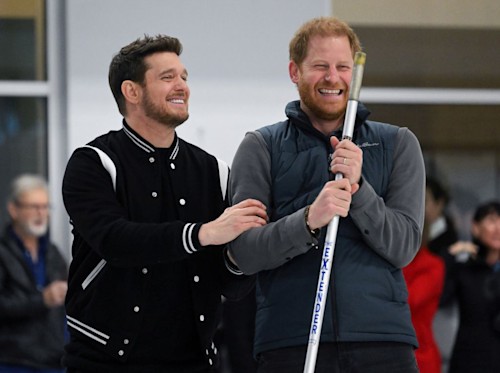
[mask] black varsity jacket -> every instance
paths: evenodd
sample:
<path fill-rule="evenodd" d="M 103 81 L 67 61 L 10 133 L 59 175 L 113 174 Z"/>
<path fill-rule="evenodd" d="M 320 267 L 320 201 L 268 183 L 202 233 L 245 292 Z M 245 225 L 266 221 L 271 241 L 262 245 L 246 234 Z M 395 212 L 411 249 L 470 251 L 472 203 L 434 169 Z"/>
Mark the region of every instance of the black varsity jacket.
<path fill-rule="evenodd" d="M 226 206 L 225 197 L 228 169 L 227 165 L 199 148 L 175 137 L 168 163 L 159 161 L 159 151 L 136 133 L 124 122 L 123 128 L 101 136 L 73 153 L 68 163 L 63 182 L 63 200 L 73 226 L 74 239 L 66 305 L 71 341 L 67 347 L 64 360 L 66 365 L 84 370 L 122 372 L 126 365 L 128 372 L 175 372 L 177 366 L 187 373 L 190 362 L 176 360 L 168 350 L 178 347 L 173 336 L 170 345 L 161 346 L 165 353 L 148 356 L 148 349 L 159 350 L 149 338 L 138 339 L 144 325 L 152 315 L 159 312 L 155 307 L 155 299 L 165 293 L 176 294 L 176 289 L 171 289 L 169 281 L 160 281 L 162 274 L 179 273 L 183 280 L 182 288 L 190 294 L 188 304 L 179 304 L 174 295 L 169 307 L 184 307 L 193 324 L 198 344 L 190 353 L 197 362 L 192 364 L 198 369 L 201 361 L 208 369 L 216 363 L 217 349 L 212 340 L 218 321 L 217 315 L 222 295 L 231 298 L 238 298 L 247 293 L 253 285 L 254 278 L 245 276 L 230 266 L 225 258 L 223 247 L 202 247 L 197 239 L 201 224 L 213 220 L 221 214 Z M 175 214 L 176 220 L 162 221 L 164 214 L 161 181 L 166 172 L 170 185 L 169 201 L 175 201 L 175 206 L 169 206 L 169 215 Z M 166 329 L 153 332 L 183 337 L 184 327 L 173 320 Z"/>

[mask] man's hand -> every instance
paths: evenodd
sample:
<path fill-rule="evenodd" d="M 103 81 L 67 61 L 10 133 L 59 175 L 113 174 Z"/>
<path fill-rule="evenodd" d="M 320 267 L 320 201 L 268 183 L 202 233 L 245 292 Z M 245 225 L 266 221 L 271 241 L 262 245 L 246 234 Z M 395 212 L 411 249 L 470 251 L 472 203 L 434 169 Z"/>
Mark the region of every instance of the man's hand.
<path fill-rule="evenodd" d="M 336 215 L 343 217 L 347 216 L 350 206 L 353 188 L 350 183 L 349 180 L 344 178 L 336 181 L 331 181 L 327 182 L 309 209 L 308 222 L 310 229 L 316 229 L 327 225 L 333 218 Z"/>
<path fill-rule="evenodd" d="M 266 224 L 268 219 L 266 211 L 266 206 L 259 201 L 254 199 L 248 199 L 228 208 L 215 220 L 202 225 L 199 232 L 199 241 L 202 246 L 213 245 L 219 245 L 227 243 L 233 240 L 248 229 L 262 226 Z"/>
<path fill-rule="evenodd" d="M 330 166 L 333 174 L 342 173 L 343 177 L 349 180 L 351 185 L 358 184 L 360 180 L 363 160 L 363 154 L 360 148 L 350 140 L 345 140 L 339 141 L 336 137 L 332 136 L 330 139 L 332 147 L 335 149 Z M 352 191 L 353 195 L 359 188 L 355 187 Z"/>
<path fill-rule="evenodd" d="M 64 304 L 66 294 L 67 290 L 67 281 L 54 281 L 44 288 L 42 293 L 44 302 L 47 307 L 51 308 L 60 306 Z"/>

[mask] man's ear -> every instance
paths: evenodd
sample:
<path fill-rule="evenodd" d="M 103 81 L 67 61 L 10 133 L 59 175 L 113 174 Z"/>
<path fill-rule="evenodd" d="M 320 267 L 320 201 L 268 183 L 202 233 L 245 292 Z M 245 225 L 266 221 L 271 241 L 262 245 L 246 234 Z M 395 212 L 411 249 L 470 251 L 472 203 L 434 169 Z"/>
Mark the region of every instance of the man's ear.
<path fill-rule="evenodd" d="M 126 80 L 122 82 L 121 86 L 121 90 L 123 97 L 124 95 L 125 100 L 133 104 L 137 104 L 140 102 L 141 90 L 140 85 L 130 80 Z"/>
<path fill-rule="evenodd" d="M 298 66 L 294 61 L 290 60 L 289 65 L 289 74 L 291 81 L 295 84 L 297 84 L 299 80 L 300 71 Z"/>
<path fill-rule="evenodd" d="M 7 210 L 12 220 L 15 220 L 17 216 L 17 210 L 15 205 L 14 202 L 10 201 L 7 204 Z"/>

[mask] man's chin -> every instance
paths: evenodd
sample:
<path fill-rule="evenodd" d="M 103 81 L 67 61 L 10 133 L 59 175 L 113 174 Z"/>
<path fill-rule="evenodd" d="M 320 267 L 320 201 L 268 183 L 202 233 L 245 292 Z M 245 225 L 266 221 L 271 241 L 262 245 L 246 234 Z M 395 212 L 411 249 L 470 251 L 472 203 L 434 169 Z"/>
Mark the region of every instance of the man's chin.
<path fill-rule="evenodd" d="M 311 110 L 316 117 L 322 120 L 329 121 L 335 121 L 341 118 L 345 113 L 346 112 L 341 110 L 337 111 L 330 111 L 324 110 L 320 108 L 314 108 L 314 110 Z"/>
<path fill-rule="evenodd" d="M 189 116 L 189 114 L 187 114 L 183 116 L 178 118 L 178 119 L 175 125 L 176 127 L 179 126 L 188 120 Z"/>
<path fill-rule="evenodd" d="M 186 115 L 180 116 L 175 117 L 171 116 L 167 118 L 165 118 L 162 121 L 164 124 L 171 128 L 175 128 L 179 126 L 185 122 L 189 117 L 189 115 L 187 113 Z"/>
<path fill-rule="evenodd" d="M 26 227 L 27 233 L 35 237 L 41 237 L 45 235 L 47 233 L 48 227 L 47 225 L 39 226 L 41 225 L 38 225 L 34 226 L 30 226 Z"/>
<path fill-rule="evenodd" d="M 346 103 L 337 103 L 336 105 L 332 104 L 318 103 L 308 99 L 309 98 L 301 98 L 302 101 L 308 109 L 310 113 L 319 119 L 329 121 L 335 121 L 341 118 L 345 114 L 346 108 Z"/>

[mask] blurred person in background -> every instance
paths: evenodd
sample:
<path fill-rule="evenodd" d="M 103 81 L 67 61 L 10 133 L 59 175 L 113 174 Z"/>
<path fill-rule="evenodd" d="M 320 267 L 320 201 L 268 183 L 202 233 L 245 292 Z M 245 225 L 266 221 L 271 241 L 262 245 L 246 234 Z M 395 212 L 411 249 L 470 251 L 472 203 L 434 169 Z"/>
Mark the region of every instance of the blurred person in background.
<path fill-rule="evenodd" d="M 428 176 L 426 180 L 425 219 L 425 225 L 427 233 L 424 232 L 423 240 L 427 242 L 427 246 L 429 251 L 442 257 L 449 256 L 448 247 L 457 241 L 458 237 L 454 223 L 447 213 L 447 210 L 450 200 L 448 191 L 438 179 Z M 433 326 L 434 336 L 438 346 L 441 355 L 442 371 L 447 371 L 454 341 L 458 325 L 458 309 L 456 303 L 454 302 L 445 306 L 440 305 L 434 317 Z"/>
<path fill-rule="evenodd" d="M 492 201 L 479 206 L 474 213 L 472 225 L 472 242 L 460 241 L 452 245 L 449 250 L 453 260 L 447 260 L 447 273 L 442 303 L 445 304 L 455 298 L 458 302 L 460 316 L 458 330 L 450 363 L 449 373 L 469 373 L 473 372 L 488 373 L 500 373 L 500 201 Z"/>
<path fill-rule="evenodd" d="M 444 284 L 445 272 L 445 267 L 443 259 L 429 250 L 427 239 L 426 241 L 428 227 L 424 223 L 423 239 L 421 247 L 418 253 L 411 263 L 402 270 L 407 284 L 409 297 L 408 302 L 410 307 L 412 322 L 415 329 L 419 346 L 415 353 L 420 373 L 438 373 L 442 372 L 440 351 L 436 342 L 433 330 L 433 321 L 439 306 Z"/>
<path fill-rule="evenodd" d="M 455 227 L 451 219 L 446 213 L 446 209 L 449 202 L 449 194 L 439 181 L 433 178 L 427 177 L 426 182 L 425 215 L 425 223 L 428 228 L 426 237 L 428 249 L 432 252 L 441 256 L 445 255 L 449 246 L 457 241 L 458 239 Z"/>
<path fill-rule="evenodd" d="M 61 362 L 65 340 L 65 320 L 64 303 L 67 287 L 67 264 L 57 248 L 48 238 L 49 210 L 49 197 L 47 182 L 41 176 L 25 174 L 18 177 L 13 181 L 11 192 L 7 202 L 7 209 L 11 220 L 0 238 L 0 373 L 57 373 L 64 372 Z"/>

